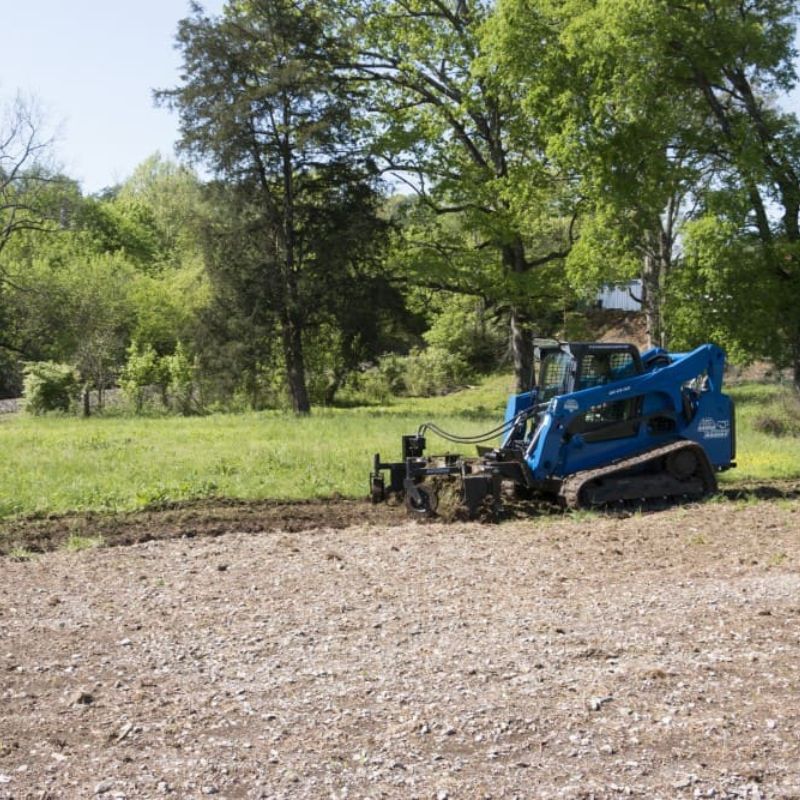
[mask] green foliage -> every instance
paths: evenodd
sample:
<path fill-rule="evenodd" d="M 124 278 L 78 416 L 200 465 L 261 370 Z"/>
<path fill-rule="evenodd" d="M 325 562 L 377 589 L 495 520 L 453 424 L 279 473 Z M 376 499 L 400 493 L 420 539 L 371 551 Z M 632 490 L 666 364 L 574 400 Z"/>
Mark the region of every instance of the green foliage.
<path fill-rule="evenodd" d="M 780 309 L 782 289 L 780 279 L 765 267 L 763 249 L 754 237 L 746 237 L 732 220 L 707 215 L 687 225 L 683 263 L 673 274 L 669 285 L 668 310 L 670 340 L 674 348 L 691 348 L 707 341 L 714 341 L 725 348 L 732 362 L 744 364 L 764 355 L 786 362 L 784 350 L 786 339 L 778 334 L 781 323 Z"/>
<path fill-rule="evenodd" d="M 345 399 L 351 402 L 357 402 L 363 404 L 376 404 L 389 402 L 406 392 L 405 371 L 407 359 L 396 354 L 388 353 L 380 358 L 375 366 L 370 367 L 362 372 L 351 375 L 348 381 L 350 392 L 345 392 Z"/>
<path fill-rule="evenodd" d="M 164 398 L 169 380 L 169 373 L 164 362 L 160 358 L 150 343 L 142 345 L 135 340 L 128 346 L 126 362 L 119 375 L 119 385 L 125 395 L 134 406 L 137 413 L 142 413 L 148 388 L 154 386 L 161 387 Z"/>
<path fill-rule="evenodd" d="M 133 186 L 100 198 L 82 198 L 74 185 L 55 182 L 49 202 L 61 220 L 60 230 L 20 230 L 5 248 L 2 272 L 10 281 L 0 289 L 0 345 L 31 360 L 50 360 L 75 364 L 86 386 L 101 391 L 110 386 L 124 362 L 130 341 L 150 346 L 160 355 L 174 352 L 178 340 L 192 340 L 199 315 L 208 302 L 209 286 L 204 274 L 196 230 L 176 211 L 168 212 L 154 201 L 143 178 Z M 160 177 L 152 179 L 164 195 L 174 188 L 183 190 L 183 210 L 199 196 L 199 184 L 192 174 L 159 161 L 149 165 Z M 179 235 L 175 230 L 178 218 L 185 227 Z"/>
<path fill-rule="evenodd" d="M 386 354 L 373 366 L 349 376 L 339 399 L 346 405 L 377 405 L 396 402 L 399 397 L 430 397 L 447 394 L 464 385 L 473 374 L 462 359 L 435 347 L 429 347 L 425 349 L 413 348 L 408 355 Z"/>
<path fill-rule="evenodd" d="M 187 416 L 197 412 L 202 408 L 198 397 L 196 379 L 197 365 L 187 354 L 181 342 L 179 342 L 173 354 L 163 358 L 162 362 L 169 379 L 168 387 L 171 403 L 182 415 Z"/>
<path fill-rule="evenodd" d="M 782 307 L 779 326 L 770 325 L 762 308 L 746 309 L 756 285 L 772 304 L 777 278 L 782 296 L 796 296 L 798 289 L 798 219 L 800 126 L 795 115 L 783 112 L 775 102 L 776 94 L 790 91 L 796 82 L 794 34 L 798 10 L 790 0 L 680 2 L 665 0 L 501 0 L 491 26 L 494 59 L 510 87 L 522 87 L 528 112 L 536 120 L 549 157 L 574 178 L 581 200 L 580 240 L 569 256 L 570 280 L 576 286 L 609 282 L 635 275 L 638 260 L 645 281 L 648 322 L 660 326 L 664 288 L 672 283 L 667 325 L 683 342 L 695 331 L 714 329 L 715 337 L 752 354 L 792 360 L 800 387 L 800 314 L 796 305 Z M 728 260 L 738 247 L 730 241 L 725 253 L 709 244 L 709 218 L 734 225 L 739 250 L 749 256 Z M 683 237 L 705 240 L 703 255 L 672 277 L 673 267 L 681 262 Z M 699 295 L 712 303 L 706 320 L 699 315 L 692 280 L 702 285 Z M 733 309 L 736 304 L 749 311 L 742 332 Z"/>
<path fill-rule="evenodd" d="M 373 0 L 359 4 L 359 58 L 353 69 L 356 77 L 374 87 L 372 102 L 379 112 L 374 151 L 417 193 L 417 201 L 397 210 L 406 218 L 393 246 L 391 261 L 394 270 L 414 284 L 479 296 L 506 309 L 506 319 L 527 332 L 532 319 L 541 333 L 542 319 L 569 290 L 557 276 L 569 247 L 569 196 L 560 177 L 545 159 L 537 125 L 521 106 L 519 87 L 507 85 L 492 59 L 488 24 L 494 4 L 480 0 L 462 2 Z M 525 362 L 527 335 L 511 338 L 516 363 Z"/>
<path fill-rule="evenodd" d="M 431 324 L 423 337 L 430 347 L 454 357 L 454 362 L 460 362 L 463 367 L 454 367 L 455 372 L 461 369 L 463 378 L 471 371 L 486 373 L 496 370 L 507 346 L 507 333 L 502 329 L 497 316 L 488 310 L 485 303 L 475 298 L 462 296 L 444 296 L 440 295 L 432 303 L 440 308 L 433 316 Z"/>
<path fill-rule="evenodd" d="M 800 399 L 795 393 L 784 391 L 770 399 L 757 413 L 753 421 L 753 428 L 758 432 L 778 437 L 788 436 L 795 437 L 800 437 Z"/>
<path fill-rule="evenodd" d="M 80 382 L 77 372 L 71 365 L 48 362 L 26 363 L 24 370 L 24 387 L 25 409 L 30 414 L 38 415 L 55 411 L 68 412 L 80 393 Z"/>
<path fill-rule="evenodd" d="M 407 393 L 412 396 L 425 397 L 448 393 L 462 387 L 475 377 L 463 356 L 437 347 L 430 347 L 424 350 L 413 350 L 406 359 L 404 380 Z"/>
<path fill-rule="evenodd" d="M 637 233 L 628 226 L 623 225 L 613 209 L 597 202 L 592 213 L 581 222 L 578 240 L 571 250 L 566 262 L 566 277 L 583 300 L 591 299 L 602 285 L 625 284 L 641 275 L 642 267 L 642 256 L 637 239 Z"/>
<path fill-rule="evenodd" d="M 202 186 L 196 174 L 186 167 L 164 159 L 157 152 L 141 163 L 119 189 L 117 201 L 130 207 L 140 206 L 146 209 L 152 223 L 156 239 L 157 262 L 151 269 L 180 269 L 201 259 L 200 239 L 198 229 L 202 219 L 203 200 Z"/>
<path fill-rule="evenodd" d="M 76 222 L 86 249 L 98 253 L 113 253 L 125 256 L 139 269 L 148 269 L 156 262 L 158 255 L 158 237 L 155 220 L 152 212 L 146 205 L 135 200 L 102 200 L 94 198 L 86 198 L 82 204 Z"/>

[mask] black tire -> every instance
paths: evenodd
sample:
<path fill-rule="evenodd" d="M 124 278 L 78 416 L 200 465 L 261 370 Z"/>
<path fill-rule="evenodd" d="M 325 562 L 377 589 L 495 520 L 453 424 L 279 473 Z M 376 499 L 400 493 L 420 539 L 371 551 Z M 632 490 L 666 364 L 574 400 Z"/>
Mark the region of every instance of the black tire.
<path fill-rule="evenodd" d="M 378 504 L 386 500 L 385 482 L 382 478 L 373 477 L 370 482 L 370 499 L 373 504 Z"/>
<path fill-rule="evenodd" d="M 438 497 L 434 490 L 430 487 L 422 484 L 416 486 L 420 499 L 418 502 L 411 494 L 406 494 L 406 508 L 410 514 L 424 516 L 431 516 L 435 514 L 438 503 Z"/>
<path fill-rule="evenodd" d="M 693 477 L 697 472 L 699 465 L 698 458 L 693 449 L 688 448 L 672 452 L 667 458 L 666 463 L 667 470 L 671 476 L 680 481 L 686 481 Z"/>

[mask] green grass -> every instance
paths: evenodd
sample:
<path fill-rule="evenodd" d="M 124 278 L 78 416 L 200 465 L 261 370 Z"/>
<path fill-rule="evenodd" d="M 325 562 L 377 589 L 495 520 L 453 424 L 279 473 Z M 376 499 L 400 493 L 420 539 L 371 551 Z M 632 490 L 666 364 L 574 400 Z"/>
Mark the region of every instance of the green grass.
<path fill-rule="evenodd" d="M 729 392 L 736 403 L 737 441 L 737 469 L 723 474 L 723 480 L 764 480 L 800 478 L 800 436 L 777 436 L 756 430 L 757 422 L 770 414 L 784 413 L 789 390 L 770 384 L 750 384 L 732 388 Z"/>
<path fill-rule="evenodd" d="M 79 552 L 85 550 L 103 546 L 104 542 L 103 537 L 92 537 L 75 534 L 71 534 L 65 543 L 66 550 L 73 552 Z"/>
<path fill-rule="evenodd" d="M 176 502 L 216 497 L 247 499 L 300 499 L 333 496 L 366 497 L 373 454 L 379 450 L 385 459 L 400 459 L 400 435 L 415 432 L 420 423 L 434 418 L 444 429 L 462 433 L 478 433 L 501 421 L 509 379 L 493 378 L 476 387 L 448 397 L 411 401 L 404 399 L 384 408 L 318 409 L 307 419 L 276 412 L 225 414 L 191 418 L 145 418 L 107 417 L 79 418 L 10 416 L 0 420 L 0 518 L 81 511 L 113 512 L 162 507 Z M 431 435 L 428 446 L 439 452 L 447 451 L 447 445 Z"/>
<path fill-rule="evenodd" d="M 54 514 L 76 511 L 113 512 L 162 507 L 172 503 L 216 497 L 243 499 L 301 499 L 339 495 L 351 497 L 367 496 L 367 474 L 375 451 L 392 460 L 399 458 L 400 435 L 416 431 L 420 423 L 434 418 L 446 430 L 467 434 L 481 432 L 500 422 L 511 381 L 506 375 L 485 380 L 478 386 L 443 398 L 399 399 L 390 406 L 319 410 L 306 419 L 275 412 L 216 415 L 193 418 L 153 418 L 95 417 L 87 420 L 61 417 L 36 418 L 17 415 L 0 419 L 0 518 Z M 747 386 L 732 390 L 738 409 L 739 468 L 723 476 L 732 479 L 800 478 L 800 438 L 776 437 L 753 430 L 752 423 L 762 406 L 775 400 L 778 389 L 766 386 Z M 429 435 L 429 451 L 446 452 L 447 444 Z"/>

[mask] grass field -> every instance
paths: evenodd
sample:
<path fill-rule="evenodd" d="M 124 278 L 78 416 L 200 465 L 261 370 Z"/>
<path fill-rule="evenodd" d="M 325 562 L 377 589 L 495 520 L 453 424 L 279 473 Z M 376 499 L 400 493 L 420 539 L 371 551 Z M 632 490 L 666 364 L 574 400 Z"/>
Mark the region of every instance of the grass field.
<path fill-rule="evenodd" d="M 434 418 L 443 428 L 461 433 L 477 433 L 499 422 L 512 379 L 494 376 L 480 385 L 446 397 L 426 399 L 400 399 L 390 406 L 316 410 L 308 419 L 270 412 L 187 418 L 94 417 L 86 420 L 60 417 L 35 418 L 17 414 L 0 419 L 0 445 L 4 454 L 0 466 L 0 518 L 82 511 L 125 511 L 157 507 L 173 502 L 216 497 L 247 499 L 299 499 L 339 495 L 351 497 L 365 496 L 372 455 L 378 450 L 387 458 L 399 458 L 400 435 L 415 431 L 421 422 Z M 751 385 L 731 390 L 737 402 L 739 468 L 722 476 L 724 480 L 800 479 L 800 436 L 777 437 L 757 432 L 752 426 L 757 416 L 776 404 L 777 387 Z M 430 436 L 429 447 L 443 451 L 447 446 Z"/>

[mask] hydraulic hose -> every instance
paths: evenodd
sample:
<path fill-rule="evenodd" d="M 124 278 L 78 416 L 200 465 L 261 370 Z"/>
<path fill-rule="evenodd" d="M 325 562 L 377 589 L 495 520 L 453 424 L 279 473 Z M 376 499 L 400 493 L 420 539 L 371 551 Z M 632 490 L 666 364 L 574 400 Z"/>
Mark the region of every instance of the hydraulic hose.
<path fill-rule="evenodd" d="M 432 422 L 423 423 L 418 430 L 418 435 L 423 436 L 429 430 L 445 440 L 458 444 L 479 444 L 490 440 L 512 429 L 517 425 L 549 404 L 545 403 L 533 406 L 520 412 L 511 419 L 492 429 L 483 433 L 470 436 L 460 436 L 448 433 Z"/>

